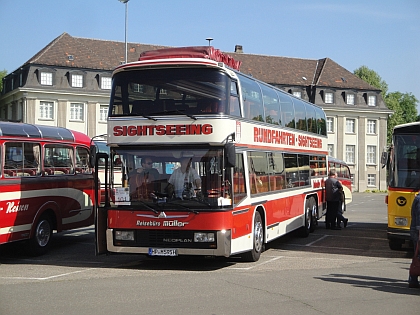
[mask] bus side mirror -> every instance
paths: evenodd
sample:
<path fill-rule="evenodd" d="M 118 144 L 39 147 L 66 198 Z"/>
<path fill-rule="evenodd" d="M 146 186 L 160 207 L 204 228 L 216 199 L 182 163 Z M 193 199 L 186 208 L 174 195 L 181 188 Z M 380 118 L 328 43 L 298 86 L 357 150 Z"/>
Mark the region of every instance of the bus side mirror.
<path fill-rule="evenodd" d="M 225 166 L 228 167 L 233 167 L 235 166 L 236 158 L 236 152 L 234 143 L 227 143 L 225 146 Z"/>
<path fill-rule="evenodd" d="M 97 153 L 97 147 L 95 145 L 91 145 L 90 150 L 90 156 L 89 163 L 91 168 L 94 168 L 96 163 Z"/>
<path fill-rule="evenodd" d="M 388 153 L 389 152 L 386 151 L 382 152 L 381 159 L 382 168 L 383 167 L 385 167 L 387 165 L 388 161 Z"/>

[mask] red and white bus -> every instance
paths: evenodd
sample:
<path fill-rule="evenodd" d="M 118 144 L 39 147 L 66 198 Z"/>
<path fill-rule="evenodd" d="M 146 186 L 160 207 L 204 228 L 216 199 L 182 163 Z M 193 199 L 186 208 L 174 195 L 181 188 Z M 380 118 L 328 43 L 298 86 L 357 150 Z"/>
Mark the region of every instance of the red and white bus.
<path fill-rule="evenodd" d="M 24 240 L 28 240 L 28 252 L 34 255 L 44 254 L 50 246 L 53 230 L 60 231 L 88 226 L 94 223 L 93 203 L 94 183 L 94 177 L 89 164 L 90 139 L 87 135 L 63 128 L 10 122 L 0 122 L 0 244 Z"/>
<path fill-rule="evenodd" d="M 345 203 L 342 203 L 342 211 L 346 211 L 346 205 L 352 202 L 352 179 L 351 175 L 350 170 L 346 162 L 330 156 L 328 156 L 328 168 L 329 170 L 333 169 L 336 170 L 336 177 L 341 183 L 343 187 L 344 199 Z"/>
<path fill-rule="evenodd" d="M 107 144 L 110 148 L 111 161 L 116 154 L 120 157 L 122 165 L 115 173 L 112 164 L 107 171 L 111 193 L 104 205 L 96 207 L 97 254 L 108 252 L 148 254 L 154 256 L 198 255 L 223 256 L 241 255 L 245 260 L 258 261 L 265 244 L 291 231 L 300 229 L 305 237 L 316 228 L 317 222 L 325 213 L 323 205 L 323 184 L 327 174 L 327 146 L 325 114 L 321 108 L 239 72 L 240 63 L 212 47 L 186 47 L 143 52 L 138 61 L 120 66 L 114 70 L 108 122 L 108 135 Z M 181 194 L 173 196 L 168 184 L 173 173 L 177 173 L 184 156 L 189 158 L 187 173 L 193 170 L 199 177 L 199 181 L 181 180 Z M 137 180 L 139 172 L 144 172 L 141 163 L 146 157 L 153 162 L 154 176 L 145 183 Z M 136 186 L 143 186 L 142 193 L 136 193 Z"/>

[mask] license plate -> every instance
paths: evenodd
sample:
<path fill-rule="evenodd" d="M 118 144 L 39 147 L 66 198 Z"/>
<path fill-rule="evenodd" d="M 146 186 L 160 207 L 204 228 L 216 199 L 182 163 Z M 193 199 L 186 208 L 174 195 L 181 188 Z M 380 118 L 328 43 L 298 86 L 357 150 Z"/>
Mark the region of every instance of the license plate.
<path fill-rule="evenodd" d="M 157 248 L 149 248 L 149 250 L 148 254 L 151 256 L 178 256 L 177 249 L 173 249 Z"/>

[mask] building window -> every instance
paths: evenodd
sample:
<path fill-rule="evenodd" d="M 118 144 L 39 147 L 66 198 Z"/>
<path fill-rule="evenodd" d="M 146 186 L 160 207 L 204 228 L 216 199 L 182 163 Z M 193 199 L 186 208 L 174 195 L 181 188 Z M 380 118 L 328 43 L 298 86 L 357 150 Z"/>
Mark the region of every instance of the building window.
<path fill-rule="evenodd" d="M 74 87 L 83 87 L 83 75 L 77 74 L 72 74 L 71 77 L 71 86 Z"/>
<path fill-rule="evenodd" d="M 144 93 L 144 85 L 142 85 L 135 83 L 133 86 L 133 92 L 138 93 Z"/>
<path fill-rule="evenodd" d="M 101 89 L 107 89 L 107 90 L 111 89 L 111 77 L 101 77 Z"/>
<path fill-rule="evenodd" d="M 368 145 L 367 148 L 367 155 L 366 160 L 367 164 L 376 164 L 376 146 Z"/>
<path fill-rule="evenodd" d="M 350 164 L 354 164 L 355 162 L 355 145 L 346 145 L 346 162 Z"/>
<path fill-rule="evenodd" d="M 334 131 L 334 118 L 330 117 L 327 117 L 327 132 L 333 133 Z"/>
<path fill-rule="evenodd" d="M 376 106 L 376 97 L 375 95 L 372 95 L 368 96 L 368 106 Z"/>
<path fill-rule="evenodd" d="M 70 120 L 79 121 L 84 121 L 84 104 L 80 103 L 71 103 L 70 106 Z"/>
<path fill-rule="evenodd" d="M 48 102 L 42 101 L 40 102 L 39 111 L 39 118 L 42 119 L 47 119 L 51 120 L 54 119 L 54 103 L 52 102 Z"/>
<path fill-rule="evenodd" d="M 299 91 L 294 91 L 293 94 L 295 97 L 300 98 L 302 97 L 302 93 Z"/>
<path fill-rule="evenodd" d="M 51 86 L 52 84 L 52 82 L 53 74 L 48 72 L 41 72 L 41 76 L 40 81 L 41 85 L 47 85 Z"/>
<path fill-rule="evenodd" d="M 324 102 L 327 104 L 332 104 L 334 100 L 333 97 L 333 93 L 331 92 L 326 92 L 325 94 L 325 98 Z"/>
<path fill-rule="evenodd" d="M 346 119 L 346 133 L 355 133 L 355 119 Z"/>
<path fill-rule="evenodd" d="M 368 120 L 367 123 L 367 133 L 370 134 L 376 134 L 376 121 L 374 120 Z"/>
<path fill-rule="evenodd" d="M 330 156 L 334 156 L 334 144 L 328 144 L 328 155 Z"/>
<path fill-rule="evenodd" d="M 106 105 L 102 105 L 100 106 L 99 121 L 102 122 L 107 122 L 108 108 L 108 106 Z"/>
<path fill-rule="evenodd" d="M 367 177 L 367 186 L 376 186 L 376 174 L 368 174 Z"/>
<path fill-rule="evenodd" d="M 355 105 L 355 95 L 353 94 L 346 94 L 346 104 L 349 105 Z"/>

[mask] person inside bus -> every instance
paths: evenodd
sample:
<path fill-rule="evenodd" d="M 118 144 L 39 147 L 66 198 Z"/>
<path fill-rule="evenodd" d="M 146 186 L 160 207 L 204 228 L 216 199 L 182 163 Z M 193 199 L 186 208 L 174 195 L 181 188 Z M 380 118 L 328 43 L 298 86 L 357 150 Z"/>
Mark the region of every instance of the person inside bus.
<path fill-rule="evenodd" d="M 141 198 L 145 199 L 149 199 L 151 193 L 155 192 L 155 185 L 157 180 L 159 180 L 160 175 L 157 169 L 153 168 L 153 160 L 151 156 L 146 156 L 141 159 L 141 168 L 138 168 L 129 174 L 129 178 L 130 196 L 131 200 L 139 199 Z"/>
<path fill-rule="evenodd" d="M 342 184 L 337 180 L 336 175 L 336 171 L 333 169 L 331 169 L 328 178 L 325 182 L 326 198 L 327 205 L 326 220 L 326 229 L 338 230 L 342 229 L 336 225 L 337 218 L 337 214 L 339 209 L 342 189 Z"/>
<path fill-rule="evenodd" d="M 167 189 L 169 197 L 175 196 L 175 198 L 185 199 L 189 199 L 201 196 L 201 179 L 197 171 L 191 165 L 193 154 L 190 152 L 184 152 L 181 157 L 180 162 L 181 166 L 174 170 L 169 179 L 168 182 L 169 183 Z"/>

